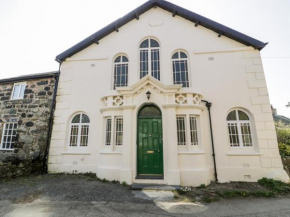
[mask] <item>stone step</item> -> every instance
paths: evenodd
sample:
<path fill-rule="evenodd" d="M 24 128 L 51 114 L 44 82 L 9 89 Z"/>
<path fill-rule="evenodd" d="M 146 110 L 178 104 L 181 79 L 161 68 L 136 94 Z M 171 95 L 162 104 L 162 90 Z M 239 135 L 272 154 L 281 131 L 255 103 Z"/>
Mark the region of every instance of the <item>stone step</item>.
<path fill-rule="evenodd" d="M 148 190 L 165 191 L 169 191 L 176 190 L 180 189 L 180 186 L 174 185 L 162 185 L 146 184 L 132 184 L 131 187 L 132 190 Z"/>

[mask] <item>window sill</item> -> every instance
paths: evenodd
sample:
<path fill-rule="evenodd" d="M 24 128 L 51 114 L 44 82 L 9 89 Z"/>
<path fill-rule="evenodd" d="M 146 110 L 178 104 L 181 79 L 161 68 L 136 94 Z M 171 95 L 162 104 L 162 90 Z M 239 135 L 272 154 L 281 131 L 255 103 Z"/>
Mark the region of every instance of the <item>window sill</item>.
<path fill-rule="evenodd" d="M 5 152 L 14 152 L 14 149 L 0 149 L 0 151 Z"/>
<path fill-rule="evenodd" d="M 122 155 L 122 152 L 118 152 L 106 151 L 101 151 L 100 154 L 106 154 L 111 155 L 109 154 L 114 155 Z"/>
<path fill-rule="evenodd" d="M 203 151 L 198 151 L 196 152 L 178 152 L 178 155 L 198 155 L 205 154 L 205 152 Z"/>
<path fill-rule="evenodd" d="M 259 152 L 248 152 L 242 153 L 243 152 L 236 153 L 238 152 L 234 153 L 236 152 L 228 152 L 227 155 L 230 156 L 262 156 L 263 154 Z"/>
<path fill-rule="evenodd" d="M 67 151 L 65 152 L 60 153 L 63 155 L 90 155 L 91 153 L 90 152 L 78 151 Z"/>

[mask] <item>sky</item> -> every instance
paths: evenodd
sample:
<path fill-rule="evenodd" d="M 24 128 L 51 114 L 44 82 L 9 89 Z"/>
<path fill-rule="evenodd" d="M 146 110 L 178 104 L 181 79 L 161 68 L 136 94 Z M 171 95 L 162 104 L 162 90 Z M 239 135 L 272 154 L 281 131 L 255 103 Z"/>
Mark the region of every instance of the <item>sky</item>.
<path fill-rule="evenodd" d="M 147 0 L 50 0 L 46 1 L 32 0 L 0 0 L 0 79 L 22 75 L 52 71 L 57 71 L 59 66 L 54 57 L 100 29 L 144 3 Z M 285 106 L 290 100 L 290 46 L 289 42 L 290 38 L 290 0 L 176 0 L 167 0 L 173 3 L 227 26 L 261 41 L 270 43 L 261 52 L 269 93 L 271 104 L 278 109 L 278 114 L 290 117 L 290 109 Z"/>

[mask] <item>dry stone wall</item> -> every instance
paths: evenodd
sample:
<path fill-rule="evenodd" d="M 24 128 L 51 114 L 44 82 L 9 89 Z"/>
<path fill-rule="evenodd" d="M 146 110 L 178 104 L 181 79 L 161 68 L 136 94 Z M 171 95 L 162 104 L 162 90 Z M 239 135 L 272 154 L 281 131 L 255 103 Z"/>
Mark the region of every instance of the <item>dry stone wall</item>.
<path fill-rule="evenodd" d="M 24 99 L 18 100 L 10 100 L 14 83 L 0 84 L 0 145 L 3 132 L 4 124 L 8 122 L 14 122 L 18 123 L 16 142 L 13 150 L 5 151 L 0 149 L 0 180 L 15 177 L 29 175 L 34 172 L 40 172 L 43 165 L 48 133 L 49 121 L 53 100 L 54 86 L 56 82 L 54 78 L 42 78 L 42 79 L 23 81 L 27 83 L 25 90 Z"/>

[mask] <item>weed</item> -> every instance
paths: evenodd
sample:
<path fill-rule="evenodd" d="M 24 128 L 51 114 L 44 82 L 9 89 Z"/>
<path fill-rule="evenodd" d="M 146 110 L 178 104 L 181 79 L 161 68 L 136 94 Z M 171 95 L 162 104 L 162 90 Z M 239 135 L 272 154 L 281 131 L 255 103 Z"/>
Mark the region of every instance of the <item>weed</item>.
<path fill-rule="evenodd" d="M 261 186 L 265 187 L 271 191 L 278 193 L 290 193 L 290 184 L 287 184 L 281 181 L 274 180 L 274 179 L 263 178 L 257 181 Z"/>
<path fill-rule="evenodd" d="M 120 184 L 125 187 L 126 185 L 127 187 L 127 183 L 124 181 Z"/>
<path fill-rule="evenodd" d="M 205 196 L 201 199 L 205 202 L 208 203 L 215 202 L 219 200 L 219 198 L 215 197 Z"/>
<path fill-rule="evenodd" d="M 107 180 L 104 178 L 105 179 L 100 180 L 105 183 L 109 181 Z"/>
<path fill-rule="evenodd" d="M 187 194 L 187 191 L 183 189 L 178 189 L 177 192 L 179 195 Z"/>
<path fill-rule="evenodd" d="M 197 188 L 201 189 L 205 189 L 206 187 L 206 185 L 204 184 L 202 184 L 198 187 Z"/>

